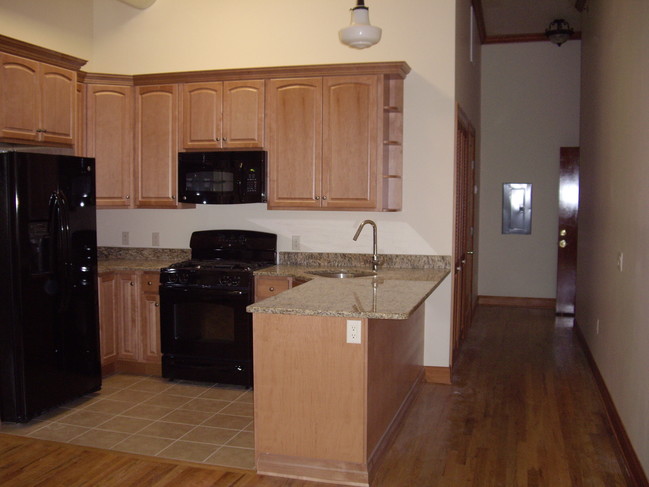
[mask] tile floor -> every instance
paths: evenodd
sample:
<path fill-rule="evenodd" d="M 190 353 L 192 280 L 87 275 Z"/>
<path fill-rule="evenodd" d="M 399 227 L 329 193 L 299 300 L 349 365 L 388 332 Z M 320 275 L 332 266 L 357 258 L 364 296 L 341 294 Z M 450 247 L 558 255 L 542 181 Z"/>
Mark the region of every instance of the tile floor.
<path fill-rule="evenodd" d="M 117 374 L 104 379 L 102 390 L 66 404 L 39 417 L 27 424 L 5 423 L 0 424 L 0 432 L 105 449 L 235 468 L 254 469 L 253 391 L 240 387 L 182 381 L 171 382 L 157 377 Z"/>

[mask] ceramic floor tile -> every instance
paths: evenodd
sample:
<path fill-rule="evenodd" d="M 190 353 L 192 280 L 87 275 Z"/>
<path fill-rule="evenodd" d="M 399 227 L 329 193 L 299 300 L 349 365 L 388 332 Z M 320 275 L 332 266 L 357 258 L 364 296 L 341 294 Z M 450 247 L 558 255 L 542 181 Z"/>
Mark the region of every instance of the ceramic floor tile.
<path fill-rule="evenodd" d="M 153 423 L 154 420 L 122 416 L 115 416 L 98 427 L 98 429 L 126 433 L 136 433 Z"/>
<path fill-rule="evenodd" d="M 127 410 L 120 415 L 131 417 L 155 420 L 162 418 L 174 410 L 172 408 L 163 407 L 150 404 L 139 404 Z"/>
<path fill-rule="evenodd" d="M 182 437 L 181 439 L 185 441 L 189 441 L 201 443 L 207 443 L 217 445 L 224 445 L 230 441 L 234 436 L 238 434 L 237 430 L 203 426 L 201 425 L 194 428 Z"/>
<path fill-rule="evenodd" d="M 67 443 L 74 438 L 90 430 L 87 428 L 73 425 L 69 425 L 58 423 L 50 423 L 28 435 L 29 437 L 47 440 Z"/>
<path fill-rule="evenodd" d="M 250 432 L 239 432 L 233 437 L 231 441 L 228 442 L 228 446 L 234 447 L 249 448 L 254 448 L 254 433 Z"/>
<path fill-rule="evenodd" d="M 117 444 L 111 449 L 116 450 L 145 455 L 155 456 L 174 442 L 174 440 L 147 436 L 136 435 L 132 435 Z"/>
<path fill-rule="evenodd" d="M 254 403 L 254 394 L 252 390 L 250 390 L 245 392 L 235 400 L 235 402 L 239 402 Z"/>
<path fill-rule="evenodd" d="M 133 407 L 133 403 L 126 402 L 122 401 L 117 401 L 110 399 L 103 399 L 83 408 L 87 411 L 91 411 L 110 414 L 119 414 Z"/>
<path fill-rule="evenodd" d="M 229 401 L 233 401 L 237 399 L 243 395 L 247 391 L 244 389 L 239 389 L 223 388 L 220 387 L 216 388 L 211 388 L 202 393 L 200 397 L 203 398 L 216 399 Z"/>
<path fill-rule="evenodd" d="M 194 425 L 188 424 L 173 423 L 161 421 L 157 421 L 141 430 L 138 434 L 172 439 L 178 439 L 194 428 Z"/>
<path fill-rule="evenodd" d="M 159 379 L 161 380 L 144 380 L 137 383 L 131 385 L 126 388 L 128 390 L 134 390 L 146 392 L 157 393 L 165 391 L 172 387 L 172 383 L 165 380 Z"/>
<path fill-rule="evenodd" d="M 194 425 L 198 425 L 202 423 L 213 415 L 212 413 L 199 411 L 186 410 L 182 410 L 178 409 L 161 418 L 163 421 L 188 424 Z"/>
<path fill-rule="evenodd" d="M 156 455 L 166 458 L 171 458 L 181 460 L 197 462 L 202 462 L 215 453 L 216 447 L 213 445 L 183 441 L 177 441 Z"/>
<path fill-rule="evenodd" d="M 124 440 L 130 436 L 130 434 L 111 431 L 105 431 L 93 429 L 71 440 L 70 443 L 97 448 L 107 449 L 111 449 L 119 442 Z"/>
<path fill-rule="evenodd" d="M 191 397 L 173 395 L 169 395 L 165 392 L 158 394 L 143 402 L 144 405 L 149 404 L 175 409 L 184 405 L 191 401 Z"/>
<path fill-rule="evenodd" d="M 81 409 L 73 411 L 64 417 L 57 420 L 58 422 L 66 424 L 89 427 L 95 427 L 111 419 L 114 415 Z"/>
<path fill-rule="evenodd" d="M 250 449 L 232 447 L 224 446 L 204 461 L 204 463 L 208 463 L 213 465 L 217 465 L 254 470 L 255 468 L 255 457 L 254 450 Z"/>
<path fill-rule="evenodd" d="M 202 426 L 209 426 L 230 429 L 242 430 L 252 423 L 252 418 L 240 416 L 236 416 L 221 414 L 220 413 L 213 416 L 207 420 L 202 423 Z"/>
<path fill-rule="evenodd" d="M 254 413 L 254 408 L 252 403 L 234 402 L 224 408 L 220 412 L 223 414 L 228 414 L 232 415 L 253 417 Z"/>
<path fill-rule="evenodd" d="M 116 388 L 125 388 L 132 385 L 140 382 L 145 379 L 141 376 L 132 375 L 124 374 L 116 374 L 111 376 L 107 377 L 102 380 L 102 384 L 107 387 Z"/>
<path fill-rule="evenodd" d="M 112 400 L 117 400 L 132 403 L 137 403 L 144 402 L 151 399 L 157 393 L 135 390 L 127 389 L 123 389 L 113 393 L 108 397 Z"/>
<path fill-rule="evenodd" d="M 204 393 L 207 389 L 205 385 L 198 385 L 190 383 L 176 383 L 169 388 L 166 392 L 175 395 L 193 397 L 197 397 Z"/>
<path fill-rule="evenodd" d="M 216 413 L 220 411 L 230 404 L 230 402 L 226 401 L 211 399 L 196 398 L 179 407 L 179 409 L 183 409 L 201 411 Z"/>
<path fill-rule="evenodd" d="M 52 423 L 49 421 L 37 421 L 33 420 L 28 423 L 18 423 L 4 422 L 0 424 L 0 433 L 12 434 L 13 435 L 26 436 L 43 427 L 46 425 Z"/>

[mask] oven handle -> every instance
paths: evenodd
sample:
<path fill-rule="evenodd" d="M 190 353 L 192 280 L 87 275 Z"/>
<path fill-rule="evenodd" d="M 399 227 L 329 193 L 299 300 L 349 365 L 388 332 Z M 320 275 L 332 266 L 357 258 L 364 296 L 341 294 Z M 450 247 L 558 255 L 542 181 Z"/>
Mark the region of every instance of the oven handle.
<path fill-rule="evenodd" d="M 239 291 L 241 290 L 234 291 L 230 290 L 230 291 L 208 288 L 210 287 L 180 287 L 160 285 L 160 292 L 163 293 L 173 292 L 174 293 L 179 292 L 188 293 L 192 292 L 205 293 L 209 293 L 210 296 L 219 297 L 229 297 L 227 296 L 235 297 L 246 296 L 251 293 L 248 291 Z"/>

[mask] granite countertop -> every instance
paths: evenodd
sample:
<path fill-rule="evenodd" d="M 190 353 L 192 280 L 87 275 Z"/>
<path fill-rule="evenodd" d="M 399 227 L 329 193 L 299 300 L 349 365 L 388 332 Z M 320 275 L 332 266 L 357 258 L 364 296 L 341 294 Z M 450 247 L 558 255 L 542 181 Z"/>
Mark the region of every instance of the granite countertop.
<path fill-rule="evenodd" d="M 190 255 L 189 249 L 173 249 L 114 247 L 98 247 L 98 272 L 125 271 L 158 271 L 162 268 L 183 260 L 189 259 Z"/>
<path fill-rule="evenodd" d="M 388 319 L 407 319 L 437 287 L 449 273 L 449 269 L 429 268 L 395 268 L 379 269 L 376 276 L 339 279 L 337 278 L 319 277 L 309 273 L 313 266 L 288 265 L 278 265 L 256 271 L 255 275 L 266 276 L 288 276 L 309 282 L 248 306 L 246 311 L 254 313 L 262 313 Z M 319 271 L 327 267 L 318 267 Z M 361 270 L 370 270 L 364 266 Z M 351 271 L 355 268 L 345 268 Z"/>
<path fill-rule="evenodd" d="M 154 259 L 98 259 L 98 272 L 129 271 L 160 271 L 160 269 L 178 261 L 174 260 Z"/>

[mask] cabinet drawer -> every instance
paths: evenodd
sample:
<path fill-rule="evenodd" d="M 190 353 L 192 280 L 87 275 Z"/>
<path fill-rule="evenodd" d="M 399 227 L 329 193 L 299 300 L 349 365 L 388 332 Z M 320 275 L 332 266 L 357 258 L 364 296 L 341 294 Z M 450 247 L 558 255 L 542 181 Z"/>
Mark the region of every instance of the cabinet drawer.
<path fill-rule="evenodd" d="M 158 294 L 159 292 L 160 276 L 158 272 L 144 272 L 140 277 L 140 288 L 143 293 L 150 294 Z"/>
<path fill-rule="evenodd" d="M 257 276 L 255 279 L 255 302 L 278 294 L 291 288 L 291 277 L 279 277 Z"/>

